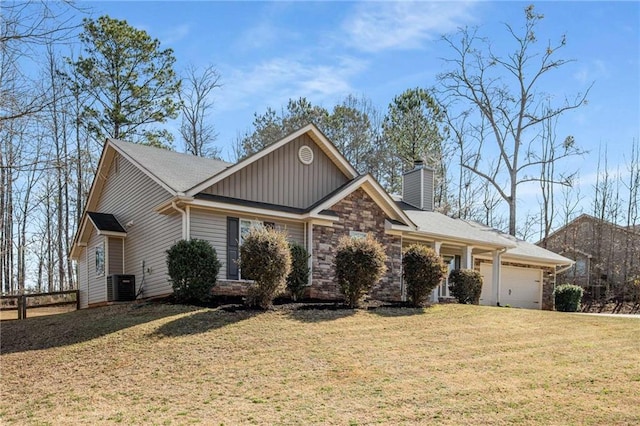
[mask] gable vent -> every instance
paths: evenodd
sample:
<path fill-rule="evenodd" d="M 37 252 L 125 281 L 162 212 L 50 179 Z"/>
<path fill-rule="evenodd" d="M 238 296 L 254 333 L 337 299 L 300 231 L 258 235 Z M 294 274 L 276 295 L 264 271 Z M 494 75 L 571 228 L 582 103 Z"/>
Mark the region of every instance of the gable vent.
<path fill-rule="evenodd" d="M 308 165 L 312 163 L 314 158 L 313 150 L 308 146 L 304 145 L 299 148 L 298 155 L 299 159 L 303 164 Z"/>

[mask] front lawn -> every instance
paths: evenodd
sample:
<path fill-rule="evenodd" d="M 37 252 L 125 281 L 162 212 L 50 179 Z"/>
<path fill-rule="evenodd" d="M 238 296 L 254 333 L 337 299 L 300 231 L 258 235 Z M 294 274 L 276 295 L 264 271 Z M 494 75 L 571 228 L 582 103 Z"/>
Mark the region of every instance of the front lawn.
<path fill-rule="evenodd" d="M 640 320 L 489 307 L 441 305 L 426 309 L 384 308 L 373 310 L 280 310 L 263 313 L 154 304 L 140 306 L 128 304 L 1 323 L 1 365 L 0 424 L 10 424 L 248 424 L 640 424 Z"/>

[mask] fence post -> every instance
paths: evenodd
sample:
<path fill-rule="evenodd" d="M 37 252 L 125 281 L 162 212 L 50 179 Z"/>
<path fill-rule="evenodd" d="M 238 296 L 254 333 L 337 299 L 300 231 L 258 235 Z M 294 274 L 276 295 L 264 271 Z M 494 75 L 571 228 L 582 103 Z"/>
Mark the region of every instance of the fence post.
<path fill-rule="evenodd" d="M 23 294 L 18 297 L 18 319 L 26 319 L 26 313 L 27 309 L 26 302 L 26 296 Z"/>

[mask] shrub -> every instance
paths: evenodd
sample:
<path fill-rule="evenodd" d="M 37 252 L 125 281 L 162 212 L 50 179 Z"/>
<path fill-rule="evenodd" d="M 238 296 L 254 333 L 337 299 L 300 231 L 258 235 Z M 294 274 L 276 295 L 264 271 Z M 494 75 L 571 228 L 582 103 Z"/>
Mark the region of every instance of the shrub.
<path fill-rule="evenodd" d="M 369 234 L 364 238 L 353 238 L 346 236 L 340 238 L 334 262 L 337 282 L 348 306 L 353 308 L 358 306 L 360 301 L 365 295 L 382 277 L 387 269 L 385 263 L 387 258 L 382 245 Z"/>
<path fill-rule="evenodd" d="M 441 257 L 432 249 L 426 246 L 418 244 L 412 244 L 404 253 L 402 261 L 403 263 L 403 275 L 407 288 L 407 295 L 411 303 L 415 306 L 423 306 L 426 302 L 430 293 L 441 281 L 445 276 L 448 267 L 443 263 Z"/>
<path fill-rule="evenodd" d="M 580 308 L 581 300 L 584 292 L 581 286 L 567 284 L 558 286 L 554 291 L 555 305 L 557 311 L 566 312 L 577 312 Z"/>
<path fill-rule="evenodd" d="M 481 274 L 477 271 L 469 269 L 456 269 L 451 272 L 449 276 L 449 289 L 452 295 L 456 298 L 459 303 L 466 304 L 473 304 L 478 305 L 481 294 L 483 282 Z"/>
<path fill-rule="evenodd" d="M 265 309 L 270 307 L 275 297 L 285 289 L 286 279 L 291 269 L 291 257 L 285 233 L 264 227 L 256 227 L 249 230 L 240 249 L 239 265 L 243 277 L 251 277 L 254 281 L 248 292 L 247 302 L 249 306 Z"/>
<path fill-rule="evenodd" d="M 202 240 L 195 239 L 191 240 L 180 240 L 167 251 L 167 268 L 176 301 L 205 301 L 211 297 L 211 292 L 215 284 L 220 265 L 216 252 L 209 242 Z"/>
<path fill-rule="evenodd" d="M 310 256 L 304 247 L 296 243 L 291 243 L 289 248 L 291 259 L 291 270 L 287 278 L 287 287 L 294 301 L 300 299 L 308 282 L 310 271 L 308 260 Z"/>

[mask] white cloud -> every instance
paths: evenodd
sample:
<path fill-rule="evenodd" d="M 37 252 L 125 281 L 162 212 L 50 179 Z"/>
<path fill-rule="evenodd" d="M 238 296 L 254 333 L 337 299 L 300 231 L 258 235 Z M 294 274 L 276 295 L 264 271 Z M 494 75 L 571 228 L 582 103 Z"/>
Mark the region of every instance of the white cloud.
<path fill-rule="evenodd" d="M 359 4 L 354 15 L 347 19 L 343 24 L 343 28 L 349 39 L 349 44 L 358 49 L 369 52 L 375 52 L 388 49 L 413 49 L 420 48 L 424 42 L 438 37 L 442 34 L 452 31 L 472 19 L 470 12 L 475 3 L 457 2 L 369 2 Z"/>
<path fill-rule="evenodd" d="M 594 60 L 589 63 L 581 65 L 580 69 L 574 74 L 574 78 L 581 84 L 589 84 L 596 80 L 601 78 L 605 79 L 609 78 L 611 74 L 606 62 L 599 60 Z"/>
<path fill-rule="evenodd" d="M 190 34 L 191 30 L 190 25 L 186 24 L 182 24 L 177 26 L 168 28 L 164 31 L 160 40 L 163 45 L 167 45 L 174 44 L 186 38 Z"/>
<path fill-rule="evenodd" d="M 314 103 L 321 103 L 326 100 L 334 101 L 336 97 L 346 95 L 352 91 L 350 79 L 364 69 L 367 64 L 363 62 L 349 57 L 337 58 L 330 64 L 324 64 L 292 58 L 277 58 L 262 62 L 248 69 L 237 69 L 225 71 L 225 85 L 222 89 L 220 100 L 216 106 L 221 110 L 236 110 L 248 107 L 256 108 L 260 105 L 269 105 L 276 108 L 285 103 L 290 98 L 307 97 Z"/>
<path fill-rule="evenodd" d="M 243 51 L 263 49 L 269 47 L 277 46 L 282 40 L 287 40 L 298 39 L 299 35 L 295 31 L 277 26 L 269 22 L 265 21 L 248 29 L 241 33 L 233 44 L 235 48 Z"/>

